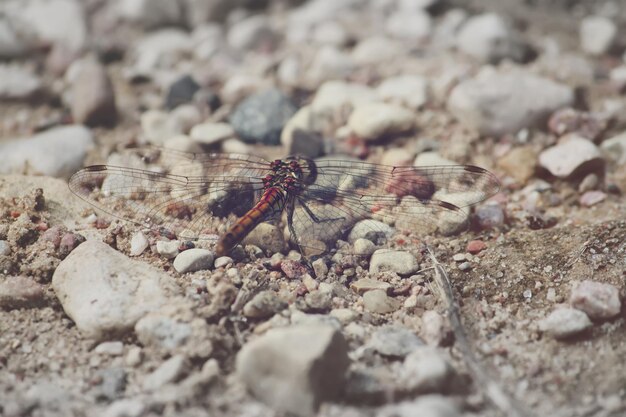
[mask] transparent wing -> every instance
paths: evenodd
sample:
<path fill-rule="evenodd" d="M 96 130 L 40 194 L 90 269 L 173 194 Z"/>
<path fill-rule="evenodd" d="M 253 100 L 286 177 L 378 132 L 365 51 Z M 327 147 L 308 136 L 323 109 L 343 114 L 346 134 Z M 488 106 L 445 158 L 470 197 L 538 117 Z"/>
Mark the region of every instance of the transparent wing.
<path fill-rule="evenodd" d="M 444 234 L 452 234 L 464 228 L 469 217 L 469 207 L 494 195 L 499 189 L 500 184 L 497 178 L 487 170 L 473 166 L 394 167 L 356 161 L 324 160 L 316 163 L 317 179 L 302 192 L 295 210 L 293 222 L 298 242 L 305 246 L 323 247 L 319 243 L 307 244 L 304 240 L 312 242 L 320 241 L 328 243 L 344 236 L 346 232 L 360 220 L 372 219 L 381 221 L 363 223 L 365 227 L 376 233 L 384 233 L 391 224 L 397 229 L 415 233 L 431 233 L 438 231 Z"/>
<path fill-rule="evenodd" d="M 263 187 L 262 179 L 268 172 L 268 163 L 259 158 L 232 154 L 214 154 L 198 155 L 167 151 L 165 158 L 174 173 L 156 170 L 106 165 L 94 165 L 80 170 L 70 178 L 69 185 L 71 191 L 95 207 L 117 218 L 134 222 L 149 228 L 165 228 L 185 239 L 195 239 L 203 234 L 216 232 L 215 217 L 225 217 L 230 213 L 241 215 L 252 207 Z M 158 159 L 164 158 L 162 153 Z"/>

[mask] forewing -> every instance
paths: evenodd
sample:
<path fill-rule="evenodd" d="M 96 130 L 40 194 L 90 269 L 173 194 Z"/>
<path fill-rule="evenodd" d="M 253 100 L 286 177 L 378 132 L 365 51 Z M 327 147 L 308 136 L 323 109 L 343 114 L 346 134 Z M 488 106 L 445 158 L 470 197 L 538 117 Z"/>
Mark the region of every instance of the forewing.
<path fill-rule="evenodd" d="M 494 195 L 499 189 L 499 182 L 495 176 L 487 170 L 473 166 L 463 166 L 397 167 L 373 164 L 359 161 L 325 160 L 316 163 L 317 169 L 317 180 L 303 191 L 302 196 L 304 200 L 332 206 L 346 217 L 346 222 L 353 224 L 363 219 L 370 218 L 394 225 L 397 229 L 421 233 L 431 233 L 437 230 L 445 234 L 453 233 L 465 226 L 469 213 L 469 207 Z"/>
<path fill-rule="evenodd" d="M 249 160 L 244 155 L 209 154 L 197 159 L 194 154 L 185 154 L 178 164 L 171 165 L 169 169 L 187 173 L 186 175 L 170 173 L 156 168 L 154 170 L 106 165 L 95 165 L 80 170 L 71 177 L 69 184 L 71 191 L 97 208 L 117 218 L 134 222 L 149 228 L 165 228 L 185 239 L 195 239 L 204 234 L 214 232 L 217 224 L 216 217 L 224 217 L 231 213 L 240 215 L 251 208 L 263 187 L 262 178 L 268 171 L 254 156 Z"/>

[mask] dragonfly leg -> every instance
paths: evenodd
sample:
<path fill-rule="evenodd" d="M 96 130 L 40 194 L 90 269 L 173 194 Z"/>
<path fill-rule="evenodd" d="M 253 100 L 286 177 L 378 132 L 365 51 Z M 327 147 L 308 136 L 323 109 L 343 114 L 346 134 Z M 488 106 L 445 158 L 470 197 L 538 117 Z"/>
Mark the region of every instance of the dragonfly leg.
<path fill-rule="evenodd" d="M 305 211 L 315 223 L 319 223 L 335 221 L 340 220 L 345 220 L 345 217 L 341 217 L 333 218 L 322 219 L 318 218 L 306 204 L 302 199 L 298 199 L 298 201 Z"/>
<path fill-rule="evenodd" d="M 299 251 L 302 256 L 302 263 L 306 268 L 313 278 L 317 278 L 311 263 L 305 255 L 302 247 L 299 242 L 299 240 L 295 231 L 293 224 L 294 204 L 292 203 L 287 206 L 287 223 L 290 233 L 292 242 L 293 241 L 297 244 Z"/>

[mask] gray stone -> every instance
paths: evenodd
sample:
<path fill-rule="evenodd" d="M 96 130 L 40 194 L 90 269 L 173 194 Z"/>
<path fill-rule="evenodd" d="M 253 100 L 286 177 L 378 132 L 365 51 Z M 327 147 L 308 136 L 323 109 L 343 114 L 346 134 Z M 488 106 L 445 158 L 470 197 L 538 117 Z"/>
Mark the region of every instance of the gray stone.
<path fill-rule="evenodd" d="M 45 295 L 43 287 L 30 278 L 19 276 L 15 277 L 8 277 L 0 278 L 0 309 L 5 309 L 9 310 L 13 309 L 34 307 L 43 304 Z"/>
<path fill-rule="evenodd" d="M 452 368 L 444 357 L 435 348 L 421 346 L 414 349 L 405 359 L 401 369 L 400 382 L 401 386 L 407 391 L 415 393 L 432 392 L 445 392 L 451 378 L 452 372 Z"/>
<path fill-rule="evenodd" d="M 376 289 L 368 291 L 363 294 L 363 304 L 366 310 L 375 313 L 381 314 L 385 314 L 393 312 L 397 310 L 400 306 L 400 302 L 388 296 L 384 290 Z"/>
<path fill-rule="evenodd" d="M 170 317 L 158 314 L 151 314 L 144 317 L 137 322 L 135 326 L 135 332 L 139 341 L 145 346 L 155 346 L 167 351 L 171 351 L 178 347 L 183 345 L 192 336 L 192 326 L 188 323 L 182 322 Z"/>
<path fill-rule="evenodd" d="M 254 245 L 265 251 L 273 254 L 280 252 L 284 249 L 285 245 L 283 232 L 278 226 L 264 222 L 256 226 L 243 240 L 243 244 L 248 245 Z"/>
<path fill-rule="evenodd" d="M 494 13 L 486 13 L 469 18 L 458 31 L 456 43 L 457 47 L 463 52 L 483 62 L 497 62 L 503 59 L 508 58 L 518 61 L 523 60 L 524 50 L 515 33 L 511 31 L 512 25 L 504 20 L 502 17 Z"/>
<path fill-rule="evenodd" d="M 373 254 L 376 249 L 376 245 L 368 239 L 364 239 L 360 238 L 355 241 L 353 245 L 354 247 L 354 251 L 355 255 L 364 256 L 369 256 Z"/>
<path fill-rule="evenodd" d="M 604 154 L 611 160 L 620 165 L 626 164 L 626 131 L 619 134 L 603 141 L 600 147 Z"/>
<path fill-rule="evenodd" d="M 571 87 L 518 70 L 501 73 L 484 70 L 477 77 L 463 82 L 456 86 L 449 96 L 448 107 L 454 116 L 465 126 L 477 131 L 481 134 L 497 136 L 509 133 L 513 134 L 522 129 L 536 126 L 547 119 L 549 115 L 557 109 L 571 105 L 574 100 L 574 93 Z"/>
<path fill-rule="evenodd" d="M 280 135 L 283 127 L 287 122 L 295 113 L 297 109 L 288 97 L 278 90 L 274 89 L 270 89 L 263 92 L 257 93 L 248 97 L 237 106 L 230 117 L 230 122 L 240 138 L 245 141 L 251 143 L 259 142 L 268 145 L 276 145 L 280 143 Z"/>
<path fill-rule="evenodd" d="M 396 357 L 405 357 L 416 349 L 424 344 L 422 340 L 413 332 L 407 328 L 395 325 L 389 325 L 380 328 L 373 333 L 368 345 L 382 355 Z"/>
<path fill-rule="evenodd" d="M 360 221 L 353 226 L 348 236 L 348 241 L 353 244 L 359 239 L 367 239 L 371 241 L 377 241 L 381 238 L 387 239 L 391 237 L 395 231 L 394 228 L 382 222 L 371 219 L 366 219 L 361 221 Z"/>
<path fill-rule="evenodd" d="M 110 401 L 121 396 L 126 387 L 127 379 L 127 372 L 122 368 L 111 368 L 107 369 L 101 369 L 96 374 L 96 379 L 100 381 L 100 383 L 94 387 L 93 391 L 96 398 L 97 399 Z"/>
<path fill-rule="evenodd" d="M 11 252 L 11 248 L 9 244 L 6 240 L 0 240 L 0 256 L 8 256 Z"/>
<path fill-rule="evenodd" d="M 615 23 L 608 18 L 600 16 L 589 16 L 582 19 L 579 32 L 581 45 L 583 51 L 591 55 L 601 55 L 607 53 L 614 46 L 618 33 L 618 29 Z"/>
<path fill-rule="evenodd" d="M 0 65 L 0 99 L 11 100 L 23 100 L 31 98 L 41 91 L 43 86 L 41 80 L 34 74 L 26 68 L 22 68 L 16 65 Z"/>
<path fill-rule="evenodd" d="M 620 313 L 621 309 L 621 302 L 619 296 L 619 289 L 613 285 L 589 280 L 585 280 L 575 287 L 572 291 L 569 302 L 571 306 L 585 312 L 591 319 L 608 319 L 614 317 Z"/>
<path fill-rule="evenodd" d="M 194 272 L 196 271 L 209 269 L 213 266 L 214 254 L 210 251 L 205 249 L 193 248 L 184 251 L 177 255 L 173 263 L 175 270 L 180 273 Z"/>
<path fill-rule="evenodd" d="M 266 290 L 268 291 L 262 291 L 255 295 L 249 302 L 244 305 L 243 313 L 246 317 L 253 318 L 267 318 L 281 311 L 287 307 L 287 303 L 283 300 L 273 291 Z"/>
<path fill-rule="evenodd" d="M 76 324 L 78 328 L 85 336 L 100 340 L 115 334 L 122 334 L 132 329 L 136 322 L 147 313 L 158 309 L 167 303 L 168 295 L 177 292 L 177 287 L 173 279 L 166 274 L 145 264 L 131 260 L 102 242 L 89 240 L 79 246 L 59 264 L 52 278 L 52 286 L 66 313 Z"/>
<path fill-rule="evenodd" d="M 586 313 L 580 310 L 573 308 L 560 308 L 553 311 L 545 318 L 539 322 L 539 328 L 557 339 L 565 339 L 574 336 L 583 332 L 593 325 Z"/>
<path fill-rule="evenodd" d="M 391 288 L 391 284 L 387 282 L 377 280 L 368 278 L 362 278 L 355 281 L 350 284 L 350 288 L 360 294 L 363 294 L 368 291 L 373 290 L 382 290 L 386 292 Z"/>
<path fill-rule="evenodd" d="M 157 253 L 158 253 L 168 259 L 175 258 L 179 254 L 179 250 L 180 244 L 178 241 L 156 241 L 156 247 Z"/>
<path fill-rule="evenodd" d="M 55 128 L 35 135 L 29 138 L 4 141 L 0 146 L 0 153 L 3 157 L 3 163 L 0 167 L 0 174 L 17 173 L 35 175 L 42 175 L 67 178 L 82 167 L 84 159 L 87 153 L 93 146 L 93 137 L 90 131 L 81 125 L 73 125 L 64 127 Z"/>
<path fill-rule="evenodd" d="M 281 133 L 281 143 L 287 150 L 287 154 L 292 155 L 303 155 L 314 158 L 320 155 L 323 149 L 323 141 L 320 133 L 318 132 L 319 128 L 316 124 L 310 106 L 304 106 L 297 111 L 285 125 Z"/>
<path fill-rule="evenodd" d="M 232 126 L 226 123 L 210 123 L 206 123 L 200 124 L 193 127 L 190 132 L 190 136 L 194 141 L 206 145 L 212 145 L 235 136 L 235 132 Z"/>
<path fill-rule="evenodd" d="M 338 398 L 344 387 L 345 377 L 350 361 L 348 357 L 348 346 L 340 331 L 330 326 L 316 325 L 299 325 L 285 328 L 273 329 L 256 339 L 245 344 L 237 356 L 236 367 L 238 375 L 255 397 L 279 411 L 292 413 L 301 416 L 313 416 L 322 402 Z"/>
<path fill-rule="evenodd" d="M 97 61 L 92 59 L 88 59 L 81 62 L 77 73 L 72 83 L 71 102 L 71 110 L 73 119 L 76 123 L 83 124 L 90 126 L 105 125 L 111 125 L 117 120 L 117 113 L 114 89 L 105 67 Z"/>
<path fill-rule="evenodd" d="M 387 271 L 394 272 L 400 275 L 409 275 L 415 272 L 419 269 L 419 264 L 415 256 L 407 252 L 387 249 L 379 249 L 373 253 L 370 262 L 370 266 L 369 270 L 370 274 L 374 274 Z"/>
<path fill-rule="evenodd" d="M 182 355 L 175 355 L 163 363 L 155 370 L 144 378 L 143 383 L 143 388 L 149 391 L 153 391 L 169 383 L 178 381 L 187 373 L 189 366 L 187 359 Z"/>
<path fill-rule="evenodd" d="M 544 150 L 539 156 L 539 164 L 553 175 L 560 178 L 566 178 L 572 175 L 581 173 L 581 169 L 592 170 L 603 165 L 603 159 L 600 151 L 594 143 L 586 139 L 574 135 L 556 145 Z"/>
<path fill-rule="evenodd" d="M 122 355 L 124 347 L 123 342 L 119 341 L 111 341 L 109 342 L 104 342 L 95 347 L 94 352 L 103 355 L 114 356 L 118 356 Z"/>
<path fill-rule="evenodd" d="M 416 118 L 415 114 L 411 111 L 397 105 L 385 103 L 368 103 L 356 107 L 348 119 L 348 125 L 353 132 L 361 138 L 365 140 L 372 141 L 380 139 L 384 137 L 396 135 L 410 131 L 414 126 Z"/>
<path fill-rule="evenodd" d="M 384 80 L 376 89 L 377 94 L 383 100 L 402 105 L 414 110 L 417 110 L 426 104 L 428 97 L 428 85 L 424 77 L 414 75 L 402 75 L 391 77 Z"/>

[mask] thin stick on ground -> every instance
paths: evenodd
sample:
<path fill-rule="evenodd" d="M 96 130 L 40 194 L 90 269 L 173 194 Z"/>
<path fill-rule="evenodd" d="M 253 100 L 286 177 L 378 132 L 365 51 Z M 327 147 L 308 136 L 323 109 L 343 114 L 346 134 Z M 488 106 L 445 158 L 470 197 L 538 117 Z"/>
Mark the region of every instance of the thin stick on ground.
<path fill-rule="evenodd" d="M 461 321 L 458 306 L 454 299 L 452 287 L 448 276 L 444 268 L 438 261 L 429 247 L 427 247 L 435 272 L 435 282 L 441 297 L 444 301 L 447 307 L 450 324 L 455 336 L 456 344 L 478 388 L 483 386 L 484 394 L 489 401 L 502 412 L 506 415 L 512 417 L 527 417 L 530 415 L 521 405 L 502 390 L 499 383 L 492 379 L 480 365 L 474 355 Z"/>

